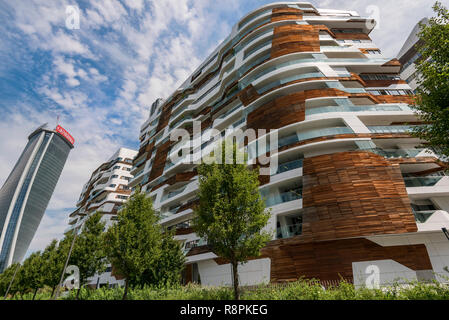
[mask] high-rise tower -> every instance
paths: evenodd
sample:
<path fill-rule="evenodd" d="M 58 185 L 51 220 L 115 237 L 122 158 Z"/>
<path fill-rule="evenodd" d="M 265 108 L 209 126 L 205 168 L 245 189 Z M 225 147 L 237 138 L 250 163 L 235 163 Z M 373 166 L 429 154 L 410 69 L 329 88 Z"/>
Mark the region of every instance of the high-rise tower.
<path fill-rule="evenodd" d="M 50 200 L 70 151 L 74 146 L 74 138 L 64 129 L 59 124 L 55 130 L 50 130 L 44 125 L 37 129 L 28 137 L 29 141 L 6 181 L 0 190 L 0 273 L 11 264 L 22 260 L 34 236 Z"/>

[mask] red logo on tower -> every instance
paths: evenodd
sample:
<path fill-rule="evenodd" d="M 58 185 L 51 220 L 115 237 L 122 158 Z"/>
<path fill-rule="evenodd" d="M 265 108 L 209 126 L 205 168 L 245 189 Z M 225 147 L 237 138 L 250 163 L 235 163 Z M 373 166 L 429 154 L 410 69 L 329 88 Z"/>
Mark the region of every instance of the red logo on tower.
<path fill-rule="evenodd" d="M 67 140 L 68 140 L 73 146 L 75 141 L 74 139 L 64 128 L 59 125 L 56 127 L 56 131 L 59 133 Z"/>

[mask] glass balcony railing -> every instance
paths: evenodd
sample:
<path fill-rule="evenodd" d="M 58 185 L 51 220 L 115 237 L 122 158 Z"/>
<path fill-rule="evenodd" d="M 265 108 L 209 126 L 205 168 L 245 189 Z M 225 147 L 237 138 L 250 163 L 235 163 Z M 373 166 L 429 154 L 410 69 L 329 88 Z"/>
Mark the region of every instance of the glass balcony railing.
<path fill-rule="evenodd" d="M 164 201 L 171 198 L 175 197 L 177 195 L 181 194 L 183 191 L 184 193 L 185 187 L 174 191 L 172 191 L 162 197 L 162 201 Z"/>
<path fill-rule="evenodd" d="M 310 130 L 311 131 L 300 132 L 298 135 L 298 140 L 301 141 L 319 137 L 322 137 L 332 135 L 343 134 L 354 133 L 352 129 L 348 127 L 332 127 L 330 128 L 325 128 Z"/>
<path fill-rule="evenodd" d="M 440 176 L 430 176 L 426 177 L 404 177 L 404 180 L 406 187 L 429 187 L 434 186 L 444 177 Z"/>
<path fill-rule="evenodd" d="M 271 46 L 272 42 L 272 38 L 270 36 L 270 38 L 264 41 L 258 45 L 254 47 L 248 51 L 245 52 L 244 56 L 244 60 L 255 52 L 269 45 Z"/>
<path fill-rule="evenodd" d="M 224 119 L 242 107 L 242 104 L 238 104 L 238 105 L 230 110 L 223 114 L 216 118 L 222 120 Z"/>
<path fill-rule="evenodd" d="M 414 216 L 415 216 L 415 220 L 419 223 L 424 223 L 437 211 L 435 210 L 417 211 L 413 210 Z"/>
<path fill-rule="evenodd" d="M 375 148 L 377 149 L 363 149 L 365 150 L 373 152 L 386 158 L 411 158 L 415 157 L 425 149 L 411 149 L 391 150 L 387 150 L 381 149 Z"/>
<path fill-rule="evenodd" d="M 170 125 L 171 128 L 175 128 L 176 127 L 182 123 L 188 120 L 192 120 L 193 118 L 193 116 L 191 115 L 187 115 L 189 116 L 185 116 L 179 120 L 174 123 L 175 124 Z"/>
<path fill-rule="evenodd" d="M 413 128 L 415 126 L 400 125 L 396 125 L 398 126 L 369 126 L 368 129 L 373 133 L 405 133 L 410 132 Z"/>
<path fill-rule="evenodd" d="M 270 9 L 266 9 L 261 11 L 253 16 L 249 17 L 241 22 L 239 25 L 239 30 L 241 29 L 257 18 L 263 15 L 272 11 L 271 7 Z"/>
<path fill-rule="evenodd" d="M 176 214 L 178 210 L 181 206 L 182 205 L 179 205 L 175 207 L 168 210 L 168 211 L 161 213 L 161 218 L 163 219 L 168 218 Z"/>
<path fill-rule="evenodd" d="M 303 159 L 299 159 L 297 160 L 296 160 L 284 163 L 278 165 L 278 169 L 277 170 L 273 175 L 274 175 L 290 171 L 296 169 L 301 168 L 303 165 Z"/>
<path fill-rule="evenodd" d="M 285 192 L 269 196 L 265 199 L 266 208 L 267 207 L 271 207 L 279 204 L 293 201 L 297 200 L 302 199 L 302 190 L 300 189 L 294 189 L 296 190 L 292 190 Z"/>
<path fill-rule="evenodd" d="M 254 67 L 260 64 L 264 61 L 270 58 L 271 54 L 272 53 L 268 52 L 267 53 L 255 60 L 250 64 L 246 64 L 239 69 L 238 72 L 238 76 L 240 77 L 248 71 Z M 240 82 L 239 84 L 239 88 L 243 88 L 246 86 L 241 86 Z"/>
<path fill-rule="evenodd" d="M 324 75 L 320 72 L 315 72 L 311 73 L 299 74 L 284 78 L 283 79 L 274 81 L 268 84 L 257 90 L 258 94 L 262 94 L 271 89 L 284 84 L 294 81 L 301 80 L 301 79 L 314 78 L 324 77 Z"/>
<path fill-rule="evenodd" d="M 409 111 L 413 110 L 408 106 L 394 105 L 371 105 L 367 106 L 332 106 L 312 108 L 306 108 L 306 115 L 320 114 L 322 113 L 343 112 L 352 112 L 375 111 Z"/>
<path fill-rule="evenodd" d="M 290 225 L 277 228 L 277 238 L 280 239 L 284 239 L 289 238 L 303 234 L 302 233 L 302 224 L 300 223 L 298 224 Z"/>
<path fill-rule="evenodd" d="M 294 133 L 288 136 L 283 137 L 278 140 L 278 148 L 280 148 L 302 141 L 315 138 L 335 135 L 342 134 L 354 133 L 352 129 L 348 127 L 332 127 L 330 128 L 324 128 L 311 130 L 298 133 Z M 267 146 L 263 149 L 259 145 L 256 152 L 257 140 L 247 147 L 249 159 L 253 159 L 271 150 L 269 146 Z"/>

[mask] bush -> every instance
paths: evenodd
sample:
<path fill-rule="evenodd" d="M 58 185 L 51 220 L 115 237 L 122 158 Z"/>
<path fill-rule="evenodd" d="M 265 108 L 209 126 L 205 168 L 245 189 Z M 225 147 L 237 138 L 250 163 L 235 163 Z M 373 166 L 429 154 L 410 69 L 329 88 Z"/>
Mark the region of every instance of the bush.
<path fill-rule="evenodd" d="M 406 285 L 397 283 L 391 286 L 378 289 L 356 288 L 350 283 L 342 281 L 337 285 L 325 288 L 317 280 L 301 280 L 292 283 L 277 285 L 261 285 L 250 288 L 243 288 L 241 298 L 243 300 L 449 300 L 449 286 L 438 282 L 430 283 L 415 282 Z M 186 286 L 146 286 L 142 288 L 129 288 L 128 300 L 233 300 L 233 290 L 229 287 L 207 287 L 194 284 L 190 284 Z M 124 288 L 104 288 L 97 289 L 85 288 L 80 289 L 80 300 L 121 300 L 124 292 Z M 50 300 L 51 288 L 40 289 L 35 300 Z M 31 300 L 33 293 L 27 293 L 22 296 L 18 293 L 14 296 L 13 300 Z M 72 290 L 67 296 L 60 297 L 60 299 L 71 300 L 76 300 L 76 290 Z"/>

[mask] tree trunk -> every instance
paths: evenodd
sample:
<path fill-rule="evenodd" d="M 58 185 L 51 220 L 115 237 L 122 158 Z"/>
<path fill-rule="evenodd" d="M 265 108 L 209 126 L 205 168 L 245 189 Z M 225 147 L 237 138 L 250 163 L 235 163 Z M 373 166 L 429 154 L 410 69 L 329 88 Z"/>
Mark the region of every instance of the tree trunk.
<path fill-rule="evenodd" d="M 129 280 L 125 279 L 125 289 L 124 294 L 122 300 L 126 300 L 127 299 L 128 287 L 128 281 Z"/>
<path fill-rule="evenodd" d="M 56 286 L 53 286 L 52 288 L 52 292 L 50 298 L 50 300 L 52 296 L 53 297 L 55 289 L 56 289 Z"/>
<path fill-rule="evenodd" d="M 239 300 L 240 296 L 239 295 L 239 289 L 238 270 L 238 262 L 236 261 L 232 261 L 233 279 L 234 294 L 234 298 L 235 300 Z"/>
<path fill-rule="evenodd" d="M 77 290 L 76 299 L 77 300 L 79 300 L 79 297 L 81 288 L 80 286 Z"/>
<path fill-rule="evenodd" d="M 33 297 L 32 300 L 35 300 L 36 295 L 38 290 L 38 289 L 37 287 L 34 291 Z"/>

